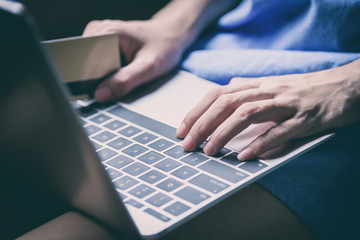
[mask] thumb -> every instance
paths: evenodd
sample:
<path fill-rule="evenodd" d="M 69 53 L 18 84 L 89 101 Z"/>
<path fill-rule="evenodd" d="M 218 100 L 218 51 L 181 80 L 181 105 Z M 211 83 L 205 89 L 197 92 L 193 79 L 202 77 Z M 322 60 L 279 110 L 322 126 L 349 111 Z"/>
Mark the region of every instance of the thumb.
<path fill-rule="evenodd" d="M 136 87 L 149 81 L 156 77 L 154 73 L 155 65 L 156 65 L 155 60 L 151 60 L 154 58 L 144 57 L 137 57 L 128 65 L 120 69 L 113 75 L 100 84 L 96 89 L 94 95 L 95 99 L 99 102 L 105 102 L 115 100 L 127 94 Z"/>

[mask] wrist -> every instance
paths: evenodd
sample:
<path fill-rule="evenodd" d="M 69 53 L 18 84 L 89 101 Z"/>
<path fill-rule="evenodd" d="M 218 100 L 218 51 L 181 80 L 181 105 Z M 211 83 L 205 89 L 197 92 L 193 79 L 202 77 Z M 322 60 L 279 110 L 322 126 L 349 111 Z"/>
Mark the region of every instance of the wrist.
<path fill-rule="evenodd" d="M 172 0 L 168 5 L 154 15 L 149 21 L 163 26 L 164 30 L 170 35 L 178 39 L 181 44 L 185 49 L 191 44 L 201 31 L 222 14 L 233 6 L 240 0 Z"/>
<path fill-rule="evenodd" d="M 158 36 L 171 42 L 175 45 L 179 47 L 182 51 L 186 49 L 191 43 L 196 36 L 196 32 L 194 30 L 191 26 L 186 26 L 182 24 L 178 21 L 175 21 L 170 18 L 171 19 L 161 18 L 152 18 L 146 21 L 151 27 L 149 28 L 156 29 Z"/>

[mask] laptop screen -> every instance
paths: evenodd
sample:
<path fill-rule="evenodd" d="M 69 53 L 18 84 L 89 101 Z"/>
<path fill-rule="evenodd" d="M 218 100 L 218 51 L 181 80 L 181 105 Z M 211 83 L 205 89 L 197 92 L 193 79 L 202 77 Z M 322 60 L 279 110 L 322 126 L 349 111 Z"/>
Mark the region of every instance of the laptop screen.
<path fill-rule="evenodd" d="M 48 64 L 34 34 L 27 26 L 26 19 L 18 15 L 13 15 L 1 12 L 0 19 L 1 28 L 4 33 L 0 39 L 2 79 L 1 81 L 0 110 L 2 116 L 0 122 L 1 135 L 0 140 L 3 152 L 1 151 L 6 157 L 1 159 L 12 159 L 9 163 L 19 171 L 24 170 L 24 174 L 29 174 L 28 168 L 44 173 L 43 169 L 50 169 L 45 165 L 51 161 L 45 161 L 48 157 L 59 156 L 65 157 L 67 153 L 62 149 L 74 150 L 77 146 L 60 146 L 66 143 L 61 139 L 70 136 L 71 131 L 67 130 L 70 124 L 65 122 L 68 119 L 61 117 L 68 111 L 66 107 L 61 104 L 55 104 L 64 100 L 61 91 L 56 83 L 56 77 L 53 73 Z M 31 179 L 35 179 L 31 175 Z"/>
<path fill-rule="evenodd" d="M 0 27 L 2 34 L 0 40 L 0 62 L 1 70 L 0 95 L 0 158 L 2 162 L 2 168 L 13 173 L 14 177 L 22 178 L 31 185 L 39 186 L 84 212 L 103 220 L 121 229 L 130 236 L 137 235 L 130 219 L 112 185 L 83 129 L 66 96 L 67 89 L 62 84 L 54 68 L 50 59 L 40 45 L 36 34 L 33 29 L 33 23 L 22 6 L 14 2 L 0 1 Z"/>

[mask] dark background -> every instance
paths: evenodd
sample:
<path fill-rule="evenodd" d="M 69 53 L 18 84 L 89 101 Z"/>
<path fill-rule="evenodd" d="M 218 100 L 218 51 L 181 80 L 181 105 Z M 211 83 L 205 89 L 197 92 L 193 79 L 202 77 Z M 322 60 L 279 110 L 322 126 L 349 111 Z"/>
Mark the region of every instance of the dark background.
<path fill-rule="evenodd" d="M 46 40 L 81 35 L 87 23 L 92 20 L 115 19 L 127 20 L 142 19 L 148 19 L 157 11 L 169 2 L 171 0 L 63 0 L 59 1 L 39 0 L 18 0 L 25 5 L 35 19 L 37 25 L 40 29 L 43 39 Z"/>

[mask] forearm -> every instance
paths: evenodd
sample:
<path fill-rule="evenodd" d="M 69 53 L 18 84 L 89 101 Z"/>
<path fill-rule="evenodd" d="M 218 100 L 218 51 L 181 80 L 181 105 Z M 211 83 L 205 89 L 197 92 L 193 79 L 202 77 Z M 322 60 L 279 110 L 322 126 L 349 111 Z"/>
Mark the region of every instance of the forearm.
<path fill-rule="evenodd" d="M 341 67 L 329 70 L 329 74 L 331 74 L 339 80 L 339 89 L 345 89 L 348 91 L 344 95 L 344 103 L 341 107 L 340 105 L 338 109 L 342 109 L 342 116 L 341 120 L 336 123 L 335 127 L 341 127 L 349 125 L 355 123 L 360 122 L 360 59 L 359 59 L 352 62 Z"/>
<path fill-rule="evenodd" d="M 241 2 L 238 0 L 173 0 L 166 6 L 153 16 L 150 21 L 152 21 L 162 25 L 166 31 L 169 31 L 169 35 L 174 35 L 179 38 L 184 48 L 186 48 L 199 34 L 210 23 L 234 6 L 236 2 Z"/>
<path fill-rule="evenodd" d="M 358 86 L 360 89 L 360 59 L 358 59 L 354 61 L 347 65 L 351 67 L 351 69 L 355 79 L 357 79 L 359 85 Z"/>

